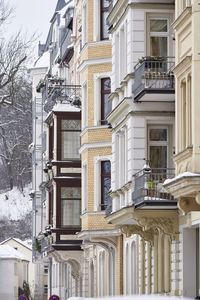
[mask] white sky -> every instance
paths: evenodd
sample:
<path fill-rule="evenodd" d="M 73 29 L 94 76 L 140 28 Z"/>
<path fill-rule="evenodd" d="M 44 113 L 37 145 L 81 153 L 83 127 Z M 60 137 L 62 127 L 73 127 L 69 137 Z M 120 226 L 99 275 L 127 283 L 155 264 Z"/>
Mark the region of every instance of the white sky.
<path fill-rule="evenodd" d="M 54 13 L 57 2 L 57 0 L 5 0 L 6 3 L 10 3 L 10 7 L 11 6 L 15 8 L 14 15 L 10 21 L 8 28 L 8 34 L 13 34 L 18 31 L 21 30 L 27 34 L 31 36 L 35 31 L 39 39 L 36 42 L 35 52 L 37 52 L 37 45 L 40 39 L 41 43 L 45 43 L 48 32 L 50 24 L 50 20 Z"/>

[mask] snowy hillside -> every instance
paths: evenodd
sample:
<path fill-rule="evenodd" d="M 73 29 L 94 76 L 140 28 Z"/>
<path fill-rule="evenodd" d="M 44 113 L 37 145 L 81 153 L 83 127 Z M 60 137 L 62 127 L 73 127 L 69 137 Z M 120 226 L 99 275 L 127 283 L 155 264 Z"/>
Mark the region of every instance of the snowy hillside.
<path fill-rule="evenodd" d="M 27 185 L 24 189 L 23 193 L 19 191 L 15 186 L 13 190 L 0 194 L 0 220 L 3 220 L 8 218 L 10 220 L 20 220 L 24 218 L 32 209 L 32 201 L 30 201 L 30 197 L 29 194 L 31 187 L 30 185 Z"/>

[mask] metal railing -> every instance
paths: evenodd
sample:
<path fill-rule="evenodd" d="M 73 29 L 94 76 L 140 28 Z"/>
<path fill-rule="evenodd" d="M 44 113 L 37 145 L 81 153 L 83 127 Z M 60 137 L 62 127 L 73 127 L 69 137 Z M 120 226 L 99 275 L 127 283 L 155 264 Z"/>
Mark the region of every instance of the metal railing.
<path fill-rule="evenodd" d="M 175 170 L 171 168 L 162 168 L 158 169 L 152 168 L 153 169 L 146 170 L 142 170 L 133 175 L 133 188 L 132 199 L 135 205 L 136 204 L 137 204 L 144 201 L 158 201 L 175 200 L 173 196 L 167 192 L 163 186 L 163 184 L 166 179 L 173 178 L 175 175 Z"/>
<path fill-rule="evenodd" d="M 173 69 L 175 64 L 174 57 L 159 58 L 155 57 L 145 57 L 134 67 L 134 82 L 132 90 L 135 98 L 137 98 L 140 93 L 145 90 L 149 90 L 153 89 L 158 90 L 174 91 L 174 78 Z"/>
<path fill-rule="evenodd" d="M 69 103 L 76 107 L 81 107 L 81 86 L 79 85 L 65 85 L 60 83 L 60 84 L 49 82 L 44 95 L 45 99 L 44 111 L 49 112 L 53 107 L 56 103 Z"/>

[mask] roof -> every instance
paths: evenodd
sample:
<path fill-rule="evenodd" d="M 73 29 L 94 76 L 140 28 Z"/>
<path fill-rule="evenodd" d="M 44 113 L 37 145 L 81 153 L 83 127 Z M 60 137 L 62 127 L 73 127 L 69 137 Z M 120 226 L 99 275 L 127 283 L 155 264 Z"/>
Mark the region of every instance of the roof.
<path fill-rule="evenodd" d="M 0 245 L 3 245 L 9 241 L 12 240 L 16 241 L 17 243 L 27 248 L 31 251 L 32 251 L 32 247 L 29 242 L 27 239 L 27 241 L 23 241 L 17 238 L 15 238 L 11 237 L 1 242 Z"/>
<path fill-rule="evenodd" d="M 30 261 L 27 257 L 20 252 L 21 251 L 16 250 L 10 246 L 8 245 L 0 245 L 0 260 L 5 259 L 15 259 L 27 261 Z"/>
<path fill-rule="evenodd" d="M 50 55 L 48 51 L 46 51 L 40 56 L 39 57 L 34 64 L 34 68 L 46 68 L 44 67 L 48 68 L 50 63 Z"/>

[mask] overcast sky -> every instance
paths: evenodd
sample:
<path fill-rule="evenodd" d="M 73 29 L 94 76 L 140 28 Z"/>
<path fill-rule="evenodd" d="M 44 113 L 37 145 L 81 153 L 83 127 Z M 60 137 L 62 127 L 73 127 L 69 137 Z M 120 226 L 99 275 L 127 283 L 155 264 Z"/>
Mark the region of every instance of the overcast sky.
<path fill-rule="evenodd" d="M 14 16 L 10 22 L 11 22 L 8 27 L 8 32 L 13 34 L 20 29 L 31 36 L 35 31 L 39 37 L 36 43 L 36 48 L 39 41 L 45 42 L 50 24 L 50 20 L 54 13 L 57 2 L 57 0 L 7 0 L 4 2 L 9 2 L 11 6 L 15 7 Z"/>

